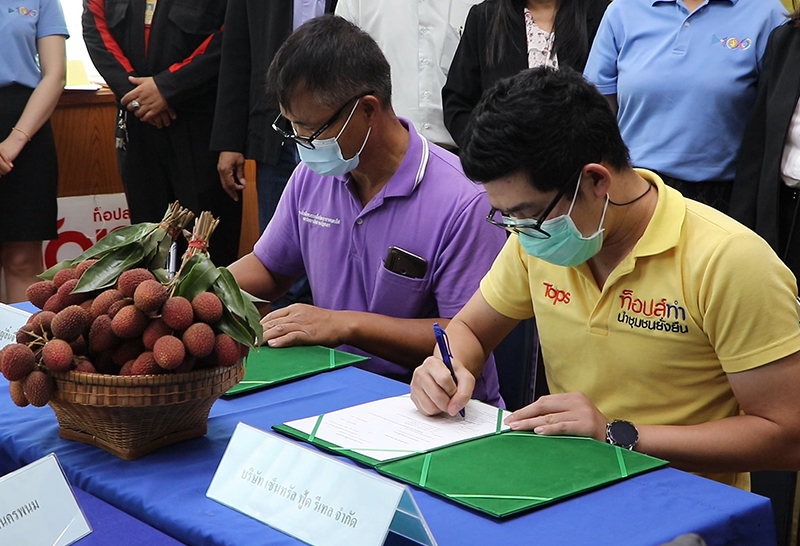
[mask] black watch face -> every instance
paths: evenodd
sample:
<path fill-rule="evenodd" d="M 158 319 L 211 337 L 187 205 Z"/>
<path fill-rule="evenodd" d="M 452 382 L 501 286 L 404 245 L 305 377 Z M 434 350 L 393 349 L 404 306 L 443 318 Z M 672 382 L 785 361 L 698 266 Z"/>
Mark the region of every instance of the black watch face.
<path fill-rule="evenodd" d="M 638 432 L 632 424 L 624 421 L 616 421 L 611 424 L 610 431 L 610 437 L 614 444 L 621 446 L 628 446 L 634 444 L 638 439 Z"/>

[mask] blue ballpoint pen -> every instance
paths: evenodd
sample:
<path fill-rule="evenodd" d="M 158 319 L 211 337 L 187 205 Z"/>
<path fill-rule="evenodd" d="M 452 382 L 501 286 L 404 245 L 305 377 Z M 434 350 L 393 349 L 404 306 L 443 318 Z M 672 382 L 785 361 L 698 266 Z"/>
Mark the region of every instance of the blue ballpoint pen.
<path fill-rule="evenodd" d="M 458 385 L 458 383 L 452 363 L 452 355 L 450 351 L 448 338 L 446 332 L 442 329 L 438 323 L 434 323 L 433 328 L 436 339 L 443 361 L 449 370 L 452 378 L 455 384 Z M 463 417 L 465 417 L 465 410 L 462 408 L 459 413 Z"/>

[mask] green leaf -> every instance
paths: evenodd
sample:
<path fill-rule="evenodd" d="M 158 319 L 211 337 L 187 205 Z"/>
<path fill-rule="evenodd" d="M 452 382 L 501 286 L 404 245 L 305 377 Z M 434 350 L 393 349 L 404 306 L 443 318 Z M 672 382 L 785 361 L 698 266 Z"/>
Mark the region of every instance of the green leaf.
<path fill-rule="evenodd" d="M 140 263 L 144 254 L 144 249 L 141 243 L 136 242 L 120 247 L 104 256 L 85 271 L 72 293 L 82 293 L 111 287 L 123 272 L 134 267 Z"/>
<path fill-rule="evenodd" d="M 247 312 L 242 292 L 235 279 L 228 269 L 224 267 L 218 267 L 219 277 L 214 283 L 214 292 L 219 296 L 222 301 L 224 306 L 231 310 L 235 315 L 243 319 L 247 318 Z"/>
<path fill-rule="evenodd" d="M 184 297 L 190 301 L 200 293 L 208 291 L 220 275 L 220 273 L 208 257 L 201 255 L 194 255 L 187 263 L 182 273 L 174 295 Z"/>
<path fill-rule="evenodd" d="M 68 268 L 72 268 L 72 260 L 65 260 L 60 262 L 38 275 L 38 278 L 45 280 L 52 280 L 59 271 Z"/>
<path fill-rule="evenodd" d="M 168 283 L 170 279 L 169 272 L 165 269 L 155 269 L 151 271 L 154 275 L 158 281 L 164 284 Z"/>
<path fill-rule="evenodd" d="M 243 290 L 241 290 L 243 297 L 251 302 L 255 304 L 269 304 L 270 302 L 257 297 Z"/>
<path fill-rule="evenodd" d="M 255 330 L 257 345 L 260 346 L 263 342 L 263 328 L 260 323 L 261 317 L 259 312 L 252 301 L 247 301 L 248 293 L 240 289 L 246 301 L 244 302 L 245 306 L 246 314 L 245 318 L 247 323 L 251 330 Z"/>
<path fill-rule="evenodd" d="M 223 316 L 218 322 L 214 324 L 214 327 L 226 334 L 238 342 L 252 348 L 257 347 L 254 343 L 255 337 L 252 332 L 239 321 L 236 318 L 227 308 L 223 308 Z"/>
<path fill-rule="evenodd" d="M 88 249 L 72 261 L 72 264 L 77 263 L 106 254 L 121 247 L 126 246 L 135 242 L 139 242 L 142 237 L 157 227 L 157 224 L 151 223 L 141 223 L 126 226 L 110 232 Z"/>
<path fill-rule="evenodd" d="M 148 269 L 154 269 L 165 268 L 168 266 L 167 262 L 170 248 L 173 242 L 172 237 L 164 236 L 158 244 L 157 250 L 153 256 L 153 257 L 148 260 Z M 156 230 L 160 232 L 164 230 Z"/>

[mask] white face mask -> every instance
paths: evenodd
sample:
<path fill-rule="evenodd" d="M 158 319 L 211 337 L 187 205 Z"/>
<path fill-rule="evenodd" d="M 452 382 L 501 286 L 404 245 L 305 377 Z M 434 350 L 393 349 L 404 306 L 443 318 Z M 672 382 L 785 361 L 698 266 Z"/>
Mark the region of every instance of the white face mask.
<path fill-rule="evenodd" d="M 338 140 L 349 123 L 359 103 L 360 98 L 355 104 L 342 128 L 336 137 L 313 141 L 314 149 L 309 149 L 302 146 L 297 146 L 300 159 L 314 172 L 323 176 L 341 176 L 357 168 L 360 158 L 360 154 L 366 145 L 371 132 L 370 127 L 359 151 L 350 159 L 344 159 Z"/>

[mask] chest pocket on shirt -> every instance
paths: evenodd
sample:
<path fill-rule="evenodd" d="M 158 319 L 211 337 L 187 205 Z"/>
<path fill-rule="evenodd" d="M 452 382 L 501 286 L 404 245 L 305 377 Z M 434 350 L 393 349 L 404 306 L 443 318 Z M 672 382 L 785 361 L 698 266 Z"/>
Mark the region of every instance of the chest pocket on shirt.
<path fill-rule="evenodd" d="M 186 3 L 177 3 L 172 6 L 168 15 L 169 19 L 181 30 L 188 35 L 208 36 L 220 29 L 224 20 L 224 5 L 218 6 L 219 2 L 204 2 L 205 5 L 197 6 L 197 2 L 188 2 Z"/>
<path fill-rule="evenodd" d="M 107 0 L 105 4 L 105 8 L 106 22 L 109 28 L 112 29 L 116 27 L 125 17 L 127 9 L 129 4 L 129 0 Z"/>
<path fill-rule="evenodd" d="M 369 311 L 375 313 L 398 318 L 419 318 L 432 316 L 436 306 L 428 290 L 428 274 L 424 278 L 416 279 L 403 276 L 388 270 L 382 261 L 378 269 L 372 294 L 369 305 Z"/>

